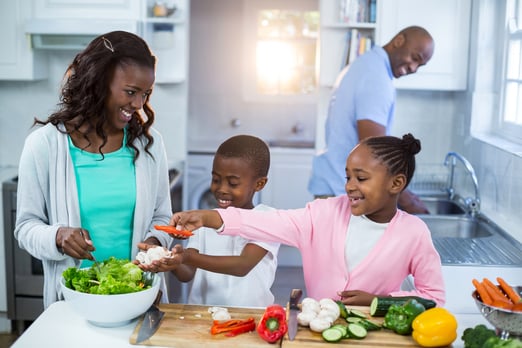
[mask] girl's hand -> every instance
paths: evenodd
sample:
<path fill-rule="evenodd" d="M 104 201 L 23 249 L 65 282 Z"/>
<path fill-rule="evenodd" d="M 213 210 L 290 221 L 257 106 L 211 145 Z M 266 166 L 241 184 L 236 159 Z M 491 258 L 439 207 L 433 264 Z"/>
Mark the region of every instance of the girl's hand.
<path fill-rule="evenodd" d="M 180 212 L 176 213 L 172 216 L 170 221 L 170 225 L 174 226 L 178 229 L 184 230 L 188 230 L 192 231 L 199 228 L 204 226 L 216 229 L 220 228 L 224 222 L 218 212 L 214 210 L 192 210 L 190 211 Z"/>
<path fill-rule="evenodd" d="M 341 291 L 337 293 L 341 298 L 341 300 L 344 304 L 362 306 L 369 306 L 371 302 L 374 297 L 379 296 L 377 295 L 358 290 L 348 290 L 346 291 Z"/>
<path fill-rule="evenodd" d="M 78 227 L 77 228 L 71 227 L 61 227 L 57 230 L 56 237 L 56 246 L 61 252 L 77 259 L 85 259 L 94 260 L 91 252 L 95 250 L 88 231 Z"/>

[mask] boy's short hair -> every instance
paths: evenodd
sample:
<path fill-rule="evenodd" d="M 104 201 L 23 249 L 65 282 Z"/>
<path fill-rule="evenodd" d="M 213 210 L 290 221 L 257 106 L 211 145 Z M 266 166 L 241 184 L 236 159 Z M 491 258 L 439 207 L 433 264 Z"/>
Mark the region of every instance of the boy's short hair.
<path fill-rule="evenodd" d="M 226 158 L 239 158 L 248 162 L 252 167 L 254 174 L 258 177 L 267 177 L 270 163 L 270 152 L 266 143 L 259 138 L 249 135 L 237 135 L 228 139 L 221 144 L 217 150 L 216 154 Z"/>

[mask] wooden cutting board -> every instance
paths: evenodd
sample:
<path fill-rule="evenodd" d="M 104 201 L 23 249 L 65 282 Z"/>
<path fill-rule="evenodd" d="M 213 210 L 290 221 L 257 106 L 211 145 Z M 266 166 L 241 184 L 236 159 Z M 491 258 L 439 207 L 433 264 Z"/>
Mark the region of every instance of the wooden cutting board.
<path fill-rule="evenodd" d="M 339 342 L 335 343 L 335 347 L 363 347 L 367 348 L 380 347 L 419 347 L 410 336 L 404 336 L 396 334 L 393 331 L 383 329 L 376 331 L 369 331 L 367 337 L 363 339 L 344 339 Z M 307 327 L 303 327 L 299 326 L 295 339 L 291 342 L 286 334 L 282 342 L 282 348 L 290 348 L 294 347 L 305 348 L 325 348 L 328 344 L 322 337 L 320 333 L 313 332 Z M 380 317 L 369 317 L 369 307 L 351 306 L 347 308 L 357 309 L 367 314 L 369 319 L 381 325 L 384 318 Z M 335 323 L 347 324 L 344 318 L 339 318 Z"/>
<path fill-rule="evenodd" d="M 210 331 L 213 321 L 211 315 L 208 311 L 209 306 L 176 304 L 160 304 L 159 308 L 166 313 L 160 325 L 160 326 L 154 335 L 146 341 L 139 343 L 141 345 L 171 347 L 196 348 L 205 347 L 219 347 L 225 348 L 236 347 L 240 348 L 275 347 L 259 337 L 256 331 L 246 333 L 233 337 L 227 337 L 223 334 L 211 335 Z M 246 319 L 253 316 L 257 325 L 264 312 L 264 308 L 245 308 L 227 307 L 227 308 L 233 319 Z M 137 334 L 144 318 L 140 318 L 129 340 L 131 344 L 136 344 Z M 280 343 L 274 346 L 279 347 Z"/>

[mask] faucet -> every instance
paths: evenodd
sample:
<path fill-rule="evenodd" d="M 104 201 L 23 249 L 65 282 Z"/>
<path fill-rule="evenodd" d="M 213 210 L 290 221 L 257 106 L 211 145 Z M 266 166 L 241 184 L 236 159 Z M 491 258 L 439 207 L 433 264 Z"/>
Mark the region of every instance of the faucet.
<path fill-rule="evenodd" d="M 477 177 L 473 167 L 469 161 L 463 156 L 456 152 L 448 152 L 445 158 L 444 165 L 446 166 L 450 165 L 450 171 L 448 187 L 447 189 L 450 199 L 455 199 L 454 178 L 454 173 L 457 159 L 461 161 L 467 171 L 470 175 L 473 183 L 475 194 L 475 198 L 467 198 L 463 201 L 469 209 L 472 214 L 473 215 L 480 210 L 480 203 L 479 186 Z"/>

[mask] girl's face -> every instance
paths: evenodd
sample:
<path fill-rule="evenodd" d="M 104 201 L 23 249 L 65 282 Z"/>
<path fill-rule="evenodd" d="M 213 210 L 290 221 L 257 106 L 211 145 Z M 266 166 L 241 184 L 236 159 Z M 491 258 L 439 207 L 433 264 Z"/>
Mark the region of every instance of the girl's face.
<path fill-rule="evenodd" d="M 210 188 L 217 201 L 219 208 L 226 208 L 230 206 L 247 209 L 253 209 L 253 203 L 252 201 L 254 193 L 262 189 L 266 183 L 267 177 L 258 178 L 254 175 L 253 171 L 249 163 L 239 158 L 227 158 L 219 155 L 215 155 L 213 163 L 211 187 Z"/>
<path fill-rule="evenodd" d="M 369 148 L 365 145 L 357 145 L 352 151 L 349 156 L 346 163 L 346 174 L 347 180 L 345 185 L 345 189 L 350 200 L 352 214 L 358 216 L 365 215 L 373 221 L 380 223 L 389 222 L 396 213 L 398 196 L 404 185 L 404 175 L 390 175 L 385 165 L 373 156 Z"/>
<path fill-rule="evenodd" d="M 107 127 L 107 131 L 121 131 L 128 123 L 132 118 L 135 112 L 141 109 L 152 91 L 152 86 L 154 82 L 155 78 L 153 69 L 133 64 L 118 65 L 115 69 L 114 74 L 109 86 L 110 94 L 107 99 L 106 104 L 106 111 L 108 116 Z"/>

